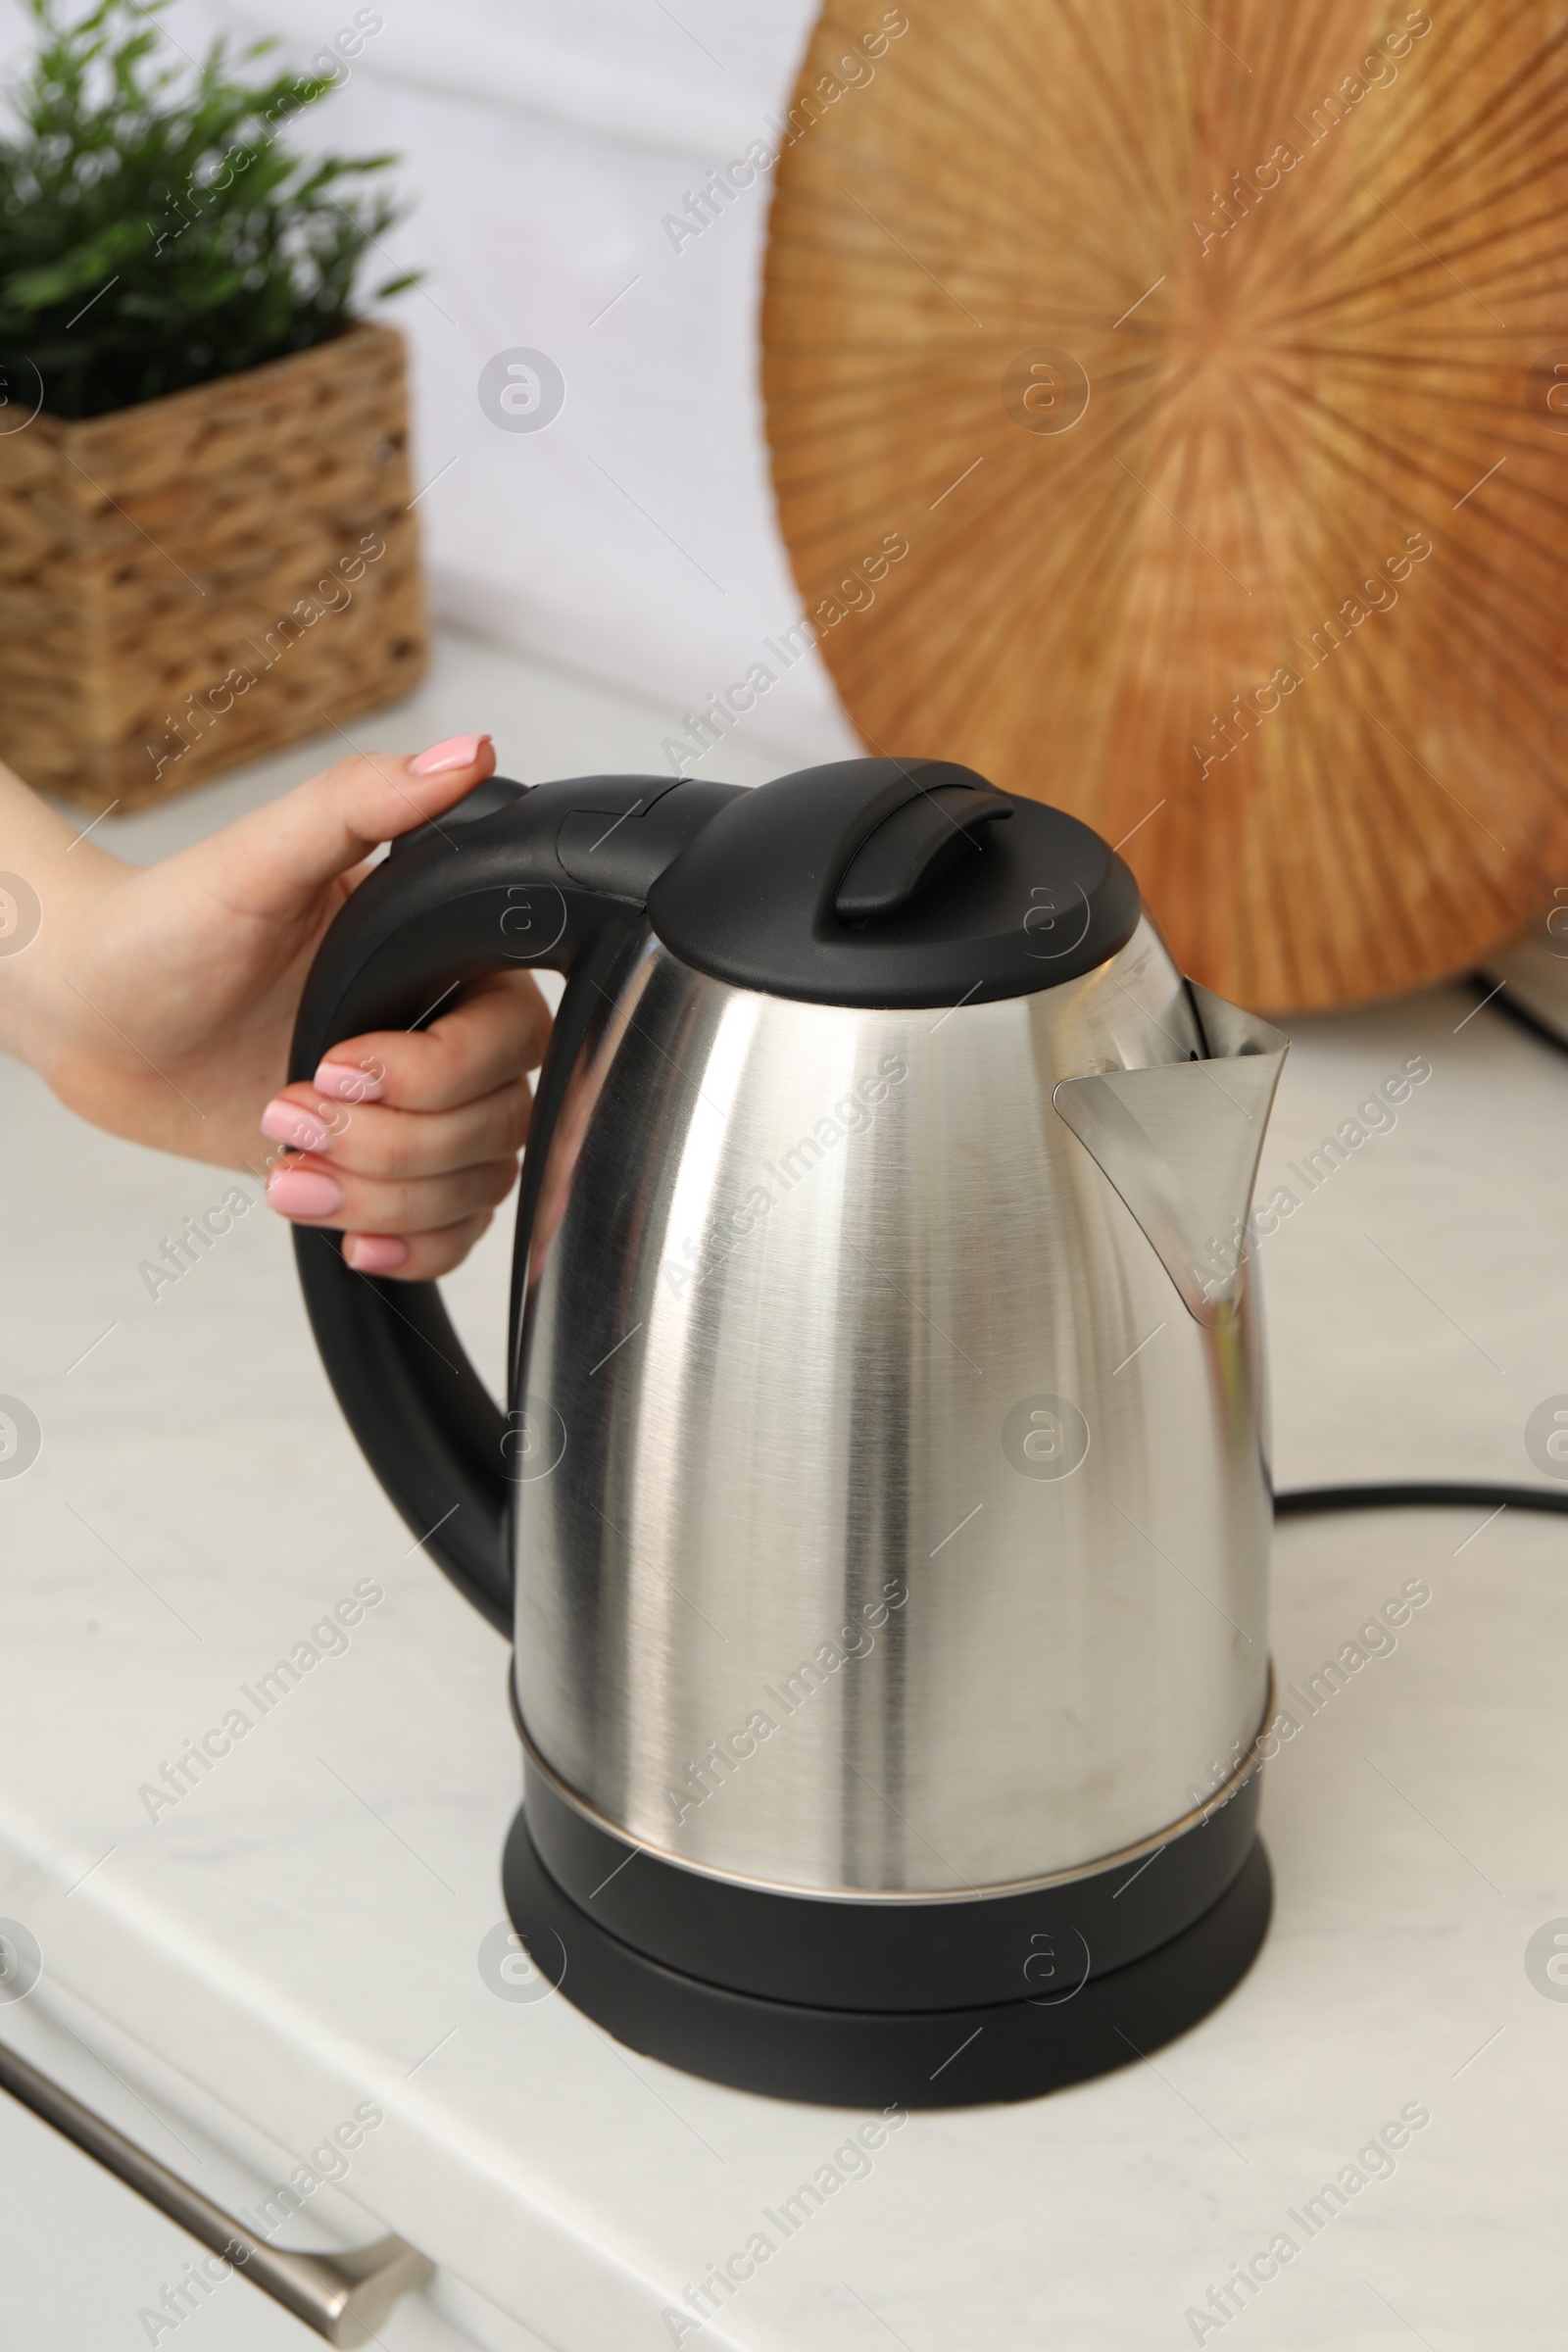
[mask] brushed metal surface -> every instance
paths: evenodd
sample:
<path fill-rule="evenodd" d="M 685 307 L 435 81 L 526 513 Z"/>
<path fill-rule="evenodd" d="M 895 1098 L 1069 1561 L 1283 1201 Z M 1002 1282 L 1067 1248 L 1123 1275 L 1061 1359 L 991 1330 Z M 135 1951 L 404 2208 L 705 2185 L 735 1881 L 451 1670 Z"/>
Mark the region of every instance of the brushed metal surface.
<path fill-rule="evenodd" d="M 1010 1883 L 938 1889 L 832 1887 L 813 1890 L 812 1899 L 863 1906 L 910 1907 L 989 1902 L 993 1897 L 1039 1893 L 1082 1885 L 1087 1877 L 1133 1868 L 1211 1819 L 1245 1791 L 1265 1761 L 1263 1749 L 1275 1717 L 1275 1685 L 1271 1667 L 1256 1735 L 1230 1773 L 1182 1818 L 1133 1844 L 1060 1870 Z M 524 1727 L 519 1732 L 529 1770 L 592 1828 L 619 1838 L 623 1834 L 617 1826 L 559 1778 L 539 1754 Z M 771 1881 L 731 1871 L 715 1871 L 644 1839 L 637 1850 L 732 1886 L 745 1886 L 770 1894 L 793 1894 L 800 1890 Z"/>
<path fill-rule="evenodd" d="M 1062 1079 L 1183 1062 L 1203 1050 L 1190 999 L 1149 922 L 1095 974 L 1035 995 L 939 1012 L 858 1011 L 768 999 L 695 974 L 651 939 L 631 961 L 573 1073 L 545 1165 L 514 1399 L 518 1707 L 532 1743 L 557 1777 L 622 1833 L 704 1869 L 809 1892 L 959 1892 L 1042 1878 L 1157 1837 L 1227 1779 L 1255 1735 L 1265 1692 L 1270 1510 L 1252 1273 L 1218 1327 L 1198 1322 L 1106 1175 L 1052 1105 Z"/>

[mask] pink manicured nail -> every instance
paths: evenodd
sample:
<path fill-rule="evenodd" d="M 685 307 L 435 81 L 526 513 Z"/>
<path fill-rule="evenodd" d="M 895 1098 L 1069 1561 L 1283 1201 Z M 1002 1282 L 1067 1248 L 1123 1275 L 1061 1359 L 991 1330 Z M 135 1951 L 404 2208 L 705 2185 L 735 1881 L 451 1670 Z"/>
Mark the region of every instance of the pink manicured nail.
<path fill-rule="evenodd" d="M 275 1169 L 269 1179 L 267 1197 L 269 1204 L 284 1215 L 318 1217 L 330 1214 L 342 1205 L 343 1190 L 335 1180 L 325 1174 L 295 1168 Z"/>
<path fill-rule="evenodd" d="M 313 1081 L 318 1090 L 335 1100 L 353 1102 L 367 1102 L 380 1100 L 384 1092 L 383 1081 L 364 1069 L 326 1059 L 319 1064 Z"/>
<path fill-rule="evenodd" d="M 423 752 L 410 762 L 411 773 L 423 776 L 447 772 L 469 766 L 476 760 L 481 744 L 489 739 L 478 734 L 465 734 L 444 741 Z"/>
<path fill-rule="evenodd" d="M 352 1269 L 369 1275 L 389 1273 L 405 1263 L 410 1255 L 408 1244 L 394 1237 L 372 1236 L 354 1236 L 343 1244 L 343 1256 Z"/>
<path fill-rule="evenodd" d="M 263 1112 L 260 1123 L 263 1133 L 274 1141 L 292 1146 L 303 1152 L 319 1152 L 330 1140 L 331 1131 L 324 1121 L 293 1101 L 280 1097 L 272 1100 Z"/>

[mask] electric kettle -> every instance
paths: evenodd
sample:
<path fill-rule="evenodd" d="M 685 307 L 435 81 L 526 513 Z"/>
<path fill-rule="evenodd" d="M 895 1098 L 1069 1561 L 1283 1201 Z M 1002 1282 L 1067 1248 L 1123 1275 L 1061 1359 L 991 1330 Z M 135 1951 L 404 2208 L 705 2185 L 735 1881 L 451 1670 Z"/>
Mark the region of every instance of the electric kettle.
<path fill-rule="evenodd" d="M 505 1412 L 466 1358 L 435 1289 L 354 1274 L 329 1233 L 295 1232 L 308 1311 L 338 1398 L 374 1471 L 424 1548 L 515 1647 L 513 1697 L 526 1790 L 503 1864 L 508 1912 L 539 1977 L 628 2046 L 727 2083 L 827 2104 L 937 2106 L 1026 2097 L 1132 2060 L 1195 2023 L 1245 1974 L 1266 1931 L 1271 1884 L 1255 1822 L 1271 1684 L 1266 1640 L 1271 1494 L 1250 1202 L 1285 1039 L 1179 974 L 1125 864 L 1084 824 L 944 761 L 860 759 L 752 789 L 636 775 L 519 786 L 496 778 L 394 850 L 339 913 L 309 978 L 294 1046 L 296 1079 L 345 1037 L 427 1018 L 460 983 L 515 963 L 569 976 L 539 1086 L 521 1189 Z"/>

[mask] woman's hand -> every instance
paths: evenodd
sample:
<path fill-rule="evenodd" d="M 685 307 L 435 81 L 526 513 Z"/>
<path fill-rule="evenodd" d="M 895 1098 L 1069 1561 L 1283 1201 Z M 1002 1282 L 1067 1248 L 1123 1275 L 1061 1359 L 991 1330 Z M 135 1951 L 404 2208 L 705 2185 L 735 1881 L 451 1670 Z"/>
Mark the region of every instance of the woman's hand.
<path fill-rule="evenodd" d="M 541 1059 L 549 1016 L 530 975 L 511 972 L 472 986 L 424 1031 L 378 1033 L 340 1044 L 310 1085 L 282 1085 L 297 1006 L 316 949 L 378 845 L 438 816 L 494 770 L 489 739 L 467 735 L 409 760 L 380 755 L 350 759 L 181 854 L 145 869 L 127 865 L 78 837 L 13 777 L 0 769 L 0 864 L 27 884 L 42 909 L 36 937 L 0 959 L 0 1044 L 37 1067 L 63 1102 L 95 1124 L 152 1147 L 236 1167 L 269 1158 L 268 1200 L 291 1220 L 343 1229 L 347 1261 L 363 1272 L 421 1280 L 448 1271 L 466 1255 L 513 1183 L 532 1102 L 525 1076 Z"/>

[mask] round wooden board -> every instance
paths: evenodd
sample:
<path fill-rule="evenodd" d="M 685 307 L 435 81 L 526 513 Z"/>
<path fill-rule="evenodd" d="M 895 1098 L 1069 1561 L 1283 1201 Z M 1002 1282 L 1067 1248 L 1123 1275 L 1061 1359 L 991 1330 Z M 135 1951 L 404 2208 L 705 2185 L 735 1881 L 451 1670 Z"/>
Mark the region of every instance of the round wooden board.
<path fill-rule="evenodd" d="M 828 0 L 802 73 L 773 205 L 763 318 L 763 381 L 781 522 L 825 659 L 869 748 L 964 760 L 1000 784 L 1083 815 L 1126 855 L 1188 971 L 1224 994 L 1264 1008 L 1327 1006 L 1393 993 L 1464 968 L 1532 919 L 1544 878 L 1568 867 L 1568 0 L 1432 0 L 1430 10 L 1334 0 L 917 0 L 908 11 Z"/>

